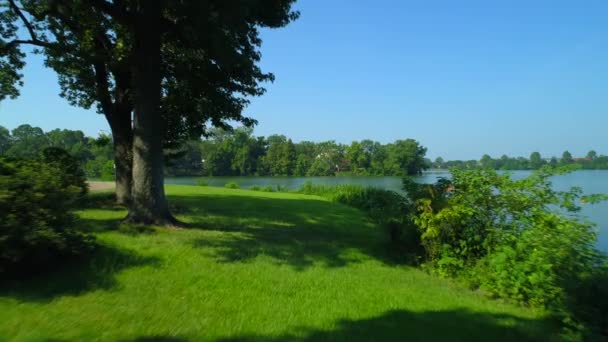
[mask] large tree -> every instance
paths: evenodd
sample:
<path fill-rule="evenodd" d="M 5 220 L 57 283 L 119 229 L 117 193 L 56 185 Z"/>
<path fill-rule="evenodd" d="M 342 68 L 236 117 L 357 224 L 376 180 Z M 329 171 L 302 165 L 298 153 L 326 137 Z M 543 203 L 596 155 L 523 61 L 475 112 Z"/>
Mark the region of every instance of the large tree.
<path fill-rule="evenodd" d="M 387 145 L 388 155 L 386 162 L 386 167 L 393 175 L 419 175 L 429 167 L 424 159 L 427 149 L 421 145 L 414 139 L 407 139 L 405 140 L 398 140 L 391 144 Z"/>
<path fill-rule="evenodd" d="M 37 127 L 33 127 L 28 124 L 23 124 L 12 130 L 10 142 L 11 146 L 6 153 L 8 155 L 13 157 L 28 158 L 32 159 L 38 157 L 41 151 L 50 145 L 49 140 L 41 128 Z"/>
<path fill-rule="evenodd" d="M 563 164 L 570 164 L 574 162 L 574 160 L 571 153 L 568 151 L 564 151 L 562 155 L 561 162 Z"/>
<path fill-rule="evenodd" d="M 21 78 L 20 70 L 24 65 L 25 45 L 34 45 L 46 58 L 46 64 L 57 72 L 63 96 L 72 104 L 87 108 L 94 106 L 106 117 L 112 131 L 116 168 L 118 200 L 130 204 L 129 219 L 136 222 L 149 223 L 165 223 L 173 221 L 165 198 L 163 186 L 163 144 L 174 145 L 187 137 L 204 134 L 208 121 L 217 126 L 226 126 L 227 120 L 240 121 L 249 126 L 255 122 L 241 115 L 249 96 L 259 96 L 265 91 L 258 83 L 274 79 L 271 74 L 263 73 L 257 65 L 260 58 L 259 27 L 282 27 L 298 16 L 290 10 L 294 0 L 267 0 L 232 2 L 220 0 L 195 1 L 129 0 L 8 0 L 1 2 L 0 25 L 0 98 L 17 96 Z"/>
<path fill-rule="evenodd" d="M 530 168 L 535 170 L 540 168 L 541 167 L 546 163 L 545 160 L 543 160 L 540 153 L 538 152 L 532 152 L 530 156 L 529 161 Z"/>

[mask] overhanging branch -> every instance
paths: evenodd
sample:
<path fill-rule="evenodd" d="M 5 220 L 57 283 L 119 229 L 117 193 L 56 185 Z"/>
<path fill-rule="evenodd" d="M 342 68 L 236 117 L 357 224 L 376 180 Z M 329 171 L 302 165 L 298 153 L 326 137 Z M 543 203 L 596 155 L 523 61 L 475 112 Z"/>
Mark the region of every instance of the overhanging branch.
<path fill-rule="evenodd" d="M 41 47 L 50 47 L 50 43 L 37 40 L 27 40 L 15 39 L 5 44 L 4 46 L 0 47 L 0 54 L 4 53 L 5 51 L 9 50 L 14 47 L 20 45 L 31 45 Z"/>
<path fill-rule="evenodd" d="M 11 8 L 20 18 L 24 24 L 28 31 L 30 35 L 32 41 L 39 41 L 31 23 L 29 22 L 21 10 L 16 4 L 14 0 L 9 0 L 9 4 Z"/>

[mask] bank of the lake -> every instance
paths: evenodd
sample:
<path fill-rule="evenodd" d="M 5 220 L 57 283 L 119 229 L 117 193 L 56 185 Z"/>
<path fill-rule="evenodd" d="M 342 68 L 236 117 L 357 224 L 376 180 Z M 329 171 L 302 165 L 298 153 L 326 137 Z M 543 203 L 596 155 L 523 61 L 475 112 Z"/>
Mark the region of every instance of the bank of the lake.
<path fill-rule="evenodd" d="M 310 181 L 316 184 L 330 185 L 345 184 L 357 184 L 365 186 L 370 186 L 402 192 L 401 187 L 402 177 L 378 176 L 339 176 L 335 177 L 170 177 L 166 178 L 166 184 L 185 184 L 194 185 L 199 179 L 204 181 L 210 186 L 216 186 L 223 187 L 226 183 L 235 182 L 242 188 L 248 188 L 254 185 L 263 186 L 279 186 L 293 190 L 302 186 L 305 182 Z M 585 194 L 602 193 L 608 193 L 608 170 L 580 170 L 569 174 L 553 177 L 553 183 L 556 189 L 564 190 L 574 186 L 580 187 Z M 598 248 L 608 253 L 608 202 L 593 205 L 589 204 L 583 205 L 582 214 L 596 224 L 599 230 L 598 243 Z M 449 172 L 444 171 L 427 172 L 414 178 L 419 182 L 424 183 L 431 183 L 442 177 L 449 177 Z M 529 175 L 531 171 L 512 171 L 514 178 L 520 178 Z"/>

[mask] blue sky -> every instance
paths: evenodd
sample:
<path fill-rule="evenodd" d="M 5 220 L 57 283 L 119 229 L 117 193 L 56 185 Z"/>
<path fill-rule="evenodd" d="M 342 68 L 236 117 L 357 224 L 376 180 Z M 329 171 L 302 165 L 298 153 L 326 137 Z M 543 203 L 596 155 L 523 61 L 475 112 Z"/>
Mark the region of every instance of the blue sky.
<path fill-rule="evenodd" d="M 253 100 L 246 113 L 259 120 L 257 135 L 284 134 L 296 140 L 334 140 L 345 143 L 366 138 L 385 142 L 414 137 L 429 149 L 428 156 L 452 159 L 478 159 L 484 152 L 497 157 L 503 154 L 528 156 L 534 150 L 546 156 L 559 155 L 567 149 L 575 155 L 585 154 L 591 148 L 608 155 L 608 1 L 496 1 L 300 0 L 296 7 L 301 11 L 301 18 L 283 30 L 263 30 L 262 68 L 276 74 L 276 82 L 267 85 L 268 93 Z M 58 127 L 83 130 L 90 135 L 109 129 L 102 116 L 69 105 L 60 97 L 55 74 L 42 66 L 41 58 L 29 57 L 22 97 L 17 100 L 0 102 L 0 125 L 13 128 L 22 123 L 29 123 L 47 130 Z"/>

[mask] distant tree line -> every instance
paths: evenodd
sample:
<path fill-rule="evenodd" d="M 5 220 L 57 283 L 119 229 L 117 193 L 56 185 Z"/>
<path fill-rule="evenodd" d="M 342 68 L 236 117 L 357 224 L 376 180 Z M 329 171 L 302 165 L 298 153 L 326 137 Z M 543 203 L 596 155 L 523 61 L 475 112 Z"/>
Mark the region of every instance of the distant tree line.
<path fill-rule="evenodd" d="M 284 135 L 273 135 L 266 137 L 255 137 L 251 128 L 242 128 L 232 131 L 215 130 L 209 138 L 198 142 L 193 142 L 183 147 L 182 154 L 189 156 L 169 160 L 169 169 L 176 173 L 186 173 L 199 172 L 204 175 L 215 176 L 246 176 L 250 175 L 271 176 L 323 176 L 346 175 L 392 175 L 397 176 L 421 174 L 428 166 L 425 160 L 426 149 L 413 139 L 398 140 L 389 144 L 383 144 L 370 140 L 355 141 L 348 145 L 330 141 L 318 142 L 304 141 L 295 143 Z"/>
<path fill-rule="evenodd" d="M 318 176 L 353 175 L 403 176 L 421 174 L 430 164 L 425 158 L 427 149 L 412 139 L 399 140 L 385 145 L 371 140 L 356 141 L 349 144 L 341 144 L 334 141 L 317 142 L 305 141 L 295 143 L 284 135 L 254 136 L 252 128 L 239 128 L 234 130 L 212 129 L 207 138 L 183 143 L 180 147 L 165 148 L 166 174 L 178 176 L 192 175 L 215 176 Z M 58 147 L 64 149 L 80 161 L 88 178 L 112 179 L 114 175 L 114 163 L 112 145 L 112 137 L 108 134 L 101 134 L 96 138 L 86 137 L 82 131 L 62 130 L 56 129 L 45 133 L 41 128 L 22 125 L 10 131 L 0 125 L 0 155 L 23 158 L 36 158 L 45 147 Z"/>
<path fill-rule="evenodd" d="M 596 151 L 591 150 L 583 157 L 573 157 L 569 151 L 564 151 L 561 158 L 554 157 L 546 158 L 542 157 L 539 152 L 532 152 L 529 158 L 521 157 L 512 157 L 504 155 L 496 159 L 486 154 L 479 160 L 459 160 L 445 161 L 440 157 L 436 158 L 434 162 L 429 162 L 432 169 L 448 169 L 452 168 L 465 169 L 483 169 L 506 170 L 533 170 L 540 169 L 543 165 L 560 166 L 574 164 L 579 164 L 582 169 L 608 169 L 608 156 L 604 155 L 598 155 Z"/>
<path fill-rule="evenodd" d="M 385 145 L 373 140 L 354 141 L 350 144 L 343 144 L 332 141 L 317 142 L 307 141 L 295 142 L 283 135 L 254 136 L 252 128 L 239 128 L 232 130 L 213 129 L 205 139 L 189 141 L 177 147 L 165 148 L 166 174 L 172 176 L 318 176 L 353 175 L 394 176 L 416 175 L 427 169 L 452 169 L 536 170 L 545 165 L 556 166 L 579 164 L 582 169 L 608 169 L 608 157 L 591 150 L 585 156 L 575 157 L 566 150 L 560 158 L 555 157 L 545 158 L 538 152 L 532 152 L 529 158 L 504 156 L 493 158 L 485 153 L 480 160 L 445 160 L 439 157 L 432 161 L 425 158 L 427 149 L 414 139 L 399 140 Z M 113 179 L 115 170 L 111 135 L 102 133 L 96 138 L 89 137 L 79 130 L 56 129 L 46 132 L 40 128 L 24 124 L 10 131 L 0 125 L 0 156 L 35 159 L 45 147 L 57 147 L 65 150 L 80 162 L 88 178 Z"/>
<path fill-rule="evenodd" d="M 31 160 L 39 158 L 43 150 L 48 147 L 61 148 L 77 159 L 84 170 L 88 178 L 100 178 L 110 180 L 114 178 L 114 165 L 112 147 L 112 136 L 101 133 L 98 138 L 87 137 L 82 131 L 77 130 L 57 129 L 45 132 L 40 128 L 24 124 L 10 131 L 4 127 L 0 126 L 0 156 Z"/>

